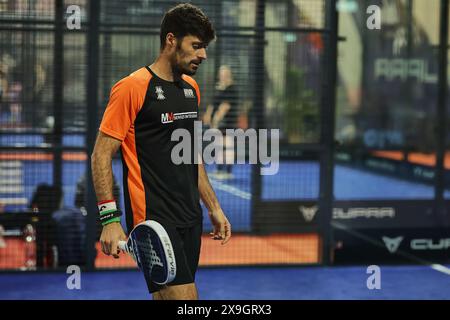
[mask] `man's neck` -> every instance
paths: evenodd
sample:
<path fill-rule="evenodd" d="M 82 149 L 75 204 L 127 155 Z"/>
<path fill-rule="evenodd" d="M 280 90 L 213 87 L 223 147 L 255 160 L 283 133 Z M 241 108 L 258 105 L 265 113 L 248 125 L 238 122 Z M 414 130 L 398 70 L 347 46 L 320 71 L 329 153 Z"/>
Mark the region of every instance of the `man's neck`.
<path fill-rule="evenodd" d="M 156 75 L 164 80 L 173 82 L 176 81 L 181 78 L 181 74 L 179 74 L 174 71 L 170 62 L 167 58 L 162 55 L 160 55 L 155 61 L 154 63 L 149 66 L 150 68 Z"/>

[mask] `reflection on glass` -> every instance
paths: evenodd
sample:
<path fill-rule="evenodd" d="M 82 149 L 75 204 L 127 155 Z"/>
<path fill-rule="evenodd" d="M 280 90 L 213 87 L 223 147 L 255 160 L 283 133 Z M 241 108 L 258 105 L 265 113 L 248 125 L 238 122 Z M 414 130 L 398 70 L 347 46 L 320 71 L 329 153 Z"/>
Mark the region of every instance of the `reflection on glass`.
<path fill-rule="evenodd" d="M 345 38 L 339 45 L 337 102 L 335 135 L 341 146 L 337 155 L 337 170 L 342 166 L 357 170 L 363 174 L 374 174 L 375 178 L 384 175 L 395 180 L 392 184 L 400 183 L 393 193 L 389 195 L 399 199 L 406 198 L 432 198 L 434 194 L 433 189 L 435 157 L 435 144 L 434 129 L 437 99 L 437 52 L 433 47 L 438 39 L 438 25 L 435 21 L 439 20 L 439 1 L 427 1 L 425 7 L 422 1 L 404 1 L 390 0 L 377 2 L 381 10 L 382 22 L 382 30 L 369 30 L 366 26 L 367 16 L 365 2 L 360 2 L 356 10 L 344 10 L 340 12 L 339 35 Z M 362 198 L 383 198 L 386 194 L 385 185 L 381 183 Z M 339 190 L 335 188 L 336 197 L 343 196 Z M 338 171 L 336 179 L 345 179 Z M 365 183 L 372 185 L 376 182 L 369 179 Z M 402 185 L 406 181 L 412 184 Z"/>

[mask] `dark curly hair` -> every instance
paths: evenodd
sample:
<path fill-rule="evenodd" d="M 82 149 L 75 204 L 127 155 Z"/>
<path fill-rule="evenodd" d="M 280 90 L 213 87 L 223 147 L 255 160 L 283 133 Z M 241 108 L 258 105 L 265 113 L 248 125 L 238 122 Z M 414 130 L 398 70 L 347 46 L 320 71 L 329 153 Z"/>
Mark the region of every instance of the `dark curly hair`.
<path fill-rule="evenodd" d="M 164 49 L 166 37 L 168 33 L 173 33 L 177 39 L 181 39 L 189 34 L 197 37 L 207 45 L 215 38 L 215 31 L 208 17 L 197 7 L 188 3 L 183 3 L 171 8 L 164 16 L 161 25 L 160 37 L 161 45 L 161 50 Z"/>

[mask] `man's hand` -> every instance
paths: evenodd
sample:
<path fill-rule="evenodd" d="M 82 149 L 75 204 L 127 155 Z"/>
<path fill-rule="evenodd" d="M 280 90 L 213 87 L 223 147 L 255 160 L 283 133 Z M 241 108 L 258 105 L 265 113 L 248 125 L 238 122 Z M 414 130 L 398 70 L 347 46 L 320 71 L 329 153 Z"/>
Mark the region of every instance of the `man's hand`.
<path fill-rule="evenodd" d="M 213 226 L 213 231 L 214 232 L 210 233 L 212 239 L 217 240 L 222 240 L 222 245 L 226 244 L 230 239 L 231 235 L 231 225 L 228 220 L 227 218 L 221 209 L 218 210 L 209 212 L 209 217 Z"/>
<path fill-rule="evenodd" d="M 120 241 L 126 241 L 126 236 L 122 227 L 119 222 L 113 222 L 103 227 L 102 233 L 101 234 L 100 241 L 102 248 L 103 253 L 107 255 L 113 255 L 114 258 L 119 258 L 119 254 L 118 243 Z"/>

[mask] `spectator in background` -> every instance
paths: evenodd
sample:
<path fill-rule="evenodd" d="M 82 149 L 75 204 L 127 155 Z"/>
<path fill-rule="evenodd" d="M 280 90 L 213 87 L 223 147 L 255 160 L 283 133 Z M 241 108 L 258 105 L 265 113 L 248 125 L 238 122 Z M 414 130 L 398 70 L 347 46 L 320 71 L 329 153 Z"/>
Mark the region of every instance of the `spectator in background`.
<path fill-rule="evenodd" d="M 3 229 L 2 225 L 0 225 L 0 249 L 3 248 L 7 247 L 6 246 L 6 243 L 3 237 L 4 231 L 4 227 Z"/>
<path fill-rule="evenodd" d="M 41 216 L 40 217 L 34 226 L 36 231 L 36 267 L 43 267 L 56 266 L 57 262 L 57 257 L 56 253 L 55 240 L 56 227 L 51 218 L 51 214 L 60 208 L 62 204 L 62 188 L 42 183 L 37 186 L 30 203 L 30 208 L 34 214 Z"/>
<path fill-rule="evenodd" d="M 2 225 L 0 225 L 0 249 L 6 247 L 6 243 L 3 237 L 4 233 L 4 229 Z M 0 214 L 4 212 L 4 206 L 1 202 L 0 205 Z"/>
<path fill-rule="evenodd" d="M 33 195 L 30 206 L 32 211 L 36 213 L 48 213 L 50 214 L 62 207 L 62 197 L 63 195 L 61 187 L 49 185 L 44 183 L 38 185 Z"/>
<path fill-rule="evenodd" d="M 77 199 L 75 199 L 75 207 L 66 207 L 61 205 L 52 215 L 52 219 L 55 226 L 55 243 L 57 248 L 58 262 L 58 266 L 66 267 L 70 265 L 85 265 L 86 229 L 86 211 L 84 208 L 84 203 L 77 203 Z M 84 193 L 84 190 L 80 191 L 80 185 L 78 182 L 77 186 L 76 195 Z M 61 196 L 60 202 L 62 205 L 63 201 Z"/>
<path fill-rule="evenodd" d="M 213 104 L 208 106 L 203 118 L 204 125 L 221 130 L 224 135 L 223 146 L 220 146 L 222 151 L 218 156 L 217 172 L 213 173 L 212 177 L 219 179 L 228 179 L 232 178 L 232 164 L 234 161 L 234 146 L 230 138 L 227 138 L 225 134 L 227 129 L 235 129 L 237 126 L 237 112 L 238 92 L 236 86 L 235 87 L 231 68 L 225 65 L 222 65 L 219 70 L 219 75 L 213 99 Z M 226 150 L 222 150 L 224 146 Z"/>
<path fill-rule="evenodd" d="M 9 115 L 9 109 L 7 112 L 7 102 L 8 84 L 8 80 L 7 76 L 8 74 L 8 66 L 4 61 L 3 57 L 1 57 L 0 62 L 0 122 L 5 122 L 5 121 Z"/>
<path fill-rule="evenodd" d="M 34 62 L 34 66 L 28 74 L 27 64 L 20 60 L 18 62 L 8 54 L 0 55 L 0 121 L 14 127 L 20 127 L 24 126 L 39 127 L 46 126 L 48 119 L 48 104 L 43 104 L 45 89 L 48 85 L 48 77 L 43 63 L 38 61 Z"/>
<path fill-rule="evenodd" d="M 7 92 L 7 88 L 8 84 L 6 77 L 6 67 L 0 60 L 0 103 L 2 102 L 6 92 Z"/>
<path fill-rule="evenodd" d="M 42 262 L 38 260 L 38 265 L 42 264 L 47 266 L 52 265 L 54 266 L 83 265 L 85 261 L 85 215 L 79 208 L 63 206 L 63 194 L 61 186 L 54 186 L 46 184 L 39 184 L 33 196 L 31 203 L 32 211 L 38 214 L 49 214 L 51 218 L 40 220 L 36 230 L 39 240 L 37 244 L 39 252 L 38 257 L 42 257 Z"/>
<path fill-rule="evenodd" d="M 26 110 L 23 114 L 24 118 L 22 120 L 33 127 L 43 127 L 52 132 L 54 125 L 54 120 L 53 116 L 49 116 L 48 104 L 44 102 L 45 98 L 44 95 L 45 91 L 44 89 L 49 86 L 47 73 L 42 63 L 37 62 L 34 68 L 34 80 L 32 84 L 33 88 L 30 99 L 32 103 L 27 106 Z"/>
<path fill-rule="evenodd" d="M 52 261 L 54 266 L 65 267 L 71 265 L 79 265 L 81 266 L 85 264 L 86 238 L 86 177 L 84 174 L 77 183 L 73 207 L 68 207 L 63 205 L 64 201 L 63 193 L 61 187 L 44 184 L 39 184 L 32 198 L 31 205 L 32 211 L 36 213 L 46 213 L 51 214 L 51 219 L 50 223 L 44 226 L 40 226 L 41 239 L 46 238 L 40 245 L 39 249 L 44 257 Z M 120 205 L 120 188 L 114 176 L 113 175 L 114 185 L 113 193 L 119 207 Z"/>
<path fill-rule="evenodd" d="M 3 123 L 7 123 L 10 125 L 20 125 L 22 121 L 22 104 L 23 96 L 22 98 L 23 90 L 22 79 L 14 79 L 13 74 L 15 73 L 14 68 L 17 67 L 16 61 L 8 54 L 3 54 L 0 58 L 0 98 L 1 108 L 0 121 Z"/>
<path fill-rule="evenodd" d="M 21 124 L 22 120 L 22 90 L 23 88 L 21 83 L 19 82 L 13 82 L 9 87 L 7 96 L 9 101 L 10 101 L 10 108 L 9 106 L 10 112 L 10 123 L 13 124 Z"/>

